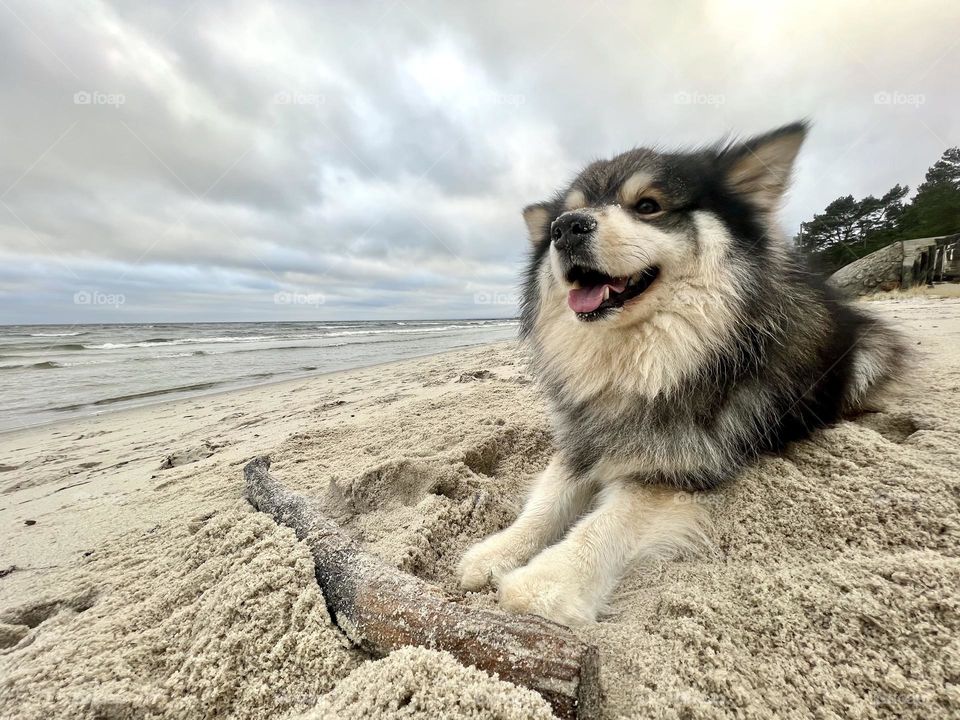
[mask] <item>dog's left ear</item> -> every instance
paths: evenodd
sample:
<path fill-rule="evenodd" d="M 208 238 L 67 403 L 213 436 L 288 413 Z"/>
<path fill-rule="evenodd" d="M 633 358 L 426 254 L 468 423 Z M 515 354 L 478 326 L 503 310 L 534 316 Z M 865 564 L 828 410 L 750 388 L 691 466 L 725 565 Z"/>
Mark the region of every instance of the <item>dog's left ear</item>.
<path fill-rule="evenodd" d="M 549 208 L 543 203 L 537 203 L 525 207 L 523 211 L 523 217 L 526 223 L 528 230 L 528 237 L 531 244 L 536 244 L 546 237 L 551 221 L 551 214 Z"/>
<path fill-rule="evenodd" d="M 761 210 L 770 211 L 775 210 L 788 186 L 793 166 L 799 150 L 808 132 L 809 124 L 805 121 L 799 121 L 740 143 L 733 144 L 720 151 L 718 158 L 727 186 Z"/>

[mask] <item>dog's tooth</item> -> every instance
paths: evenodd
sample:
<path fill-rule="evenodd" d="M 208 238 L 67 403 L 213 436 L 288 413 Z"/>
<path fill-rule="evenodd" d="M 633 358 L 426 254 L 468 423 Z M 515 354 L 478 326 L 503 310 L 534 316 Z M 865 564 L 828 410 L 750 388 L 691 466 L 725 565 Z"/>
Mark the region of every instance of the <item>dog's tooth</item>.
<path fill-rule="evenodd" d="M 609 286 L 605 286 L 604 289 L 603 300 L 605 301 L 609 299 L 610 295 L 610 290 Z"/>
<path fill-rule="evenodd" d="M 575 289 L 581 289 L 581 285 L 579 281 L 573 281 L 572 286 Z"/>

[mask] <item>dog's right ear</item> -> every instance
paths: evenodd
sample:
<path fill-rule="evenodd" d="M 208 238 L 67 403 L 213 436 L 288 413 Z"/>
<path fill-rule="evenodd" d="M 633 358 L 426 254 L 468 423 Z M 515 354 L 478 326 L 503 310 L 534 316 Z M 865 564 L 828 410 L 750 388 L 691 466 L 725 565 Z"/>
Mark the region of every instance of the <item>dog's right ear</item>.
<path fill-rule="evenodd" d="M 527 206 L 523 211 L 523 217 L 526 223 L 528 230 L 528 238 L 531 244 L 537 244 L 546 237 L 548 232 L 551 221 L 551 213 L 547 205 L 543 203 L 538 203 Z"/>

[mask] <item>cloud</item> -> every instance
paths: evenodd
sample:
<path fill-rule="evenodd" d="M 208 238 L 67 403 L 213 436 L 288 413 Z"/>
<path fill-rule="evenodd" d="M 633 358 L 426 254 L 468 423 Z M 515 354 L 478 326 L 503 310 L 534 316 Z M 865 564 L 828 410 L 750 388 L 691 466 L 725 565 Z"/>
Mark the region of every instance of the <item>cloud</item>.
<path fill-rule="evenodd" d="M 782 220 L 789 231 L 839 194 L 880 193 L 898 181 L 916 184 L 945 147 L 959 143 L 955 69 L 960 52 L 954 34 L 960 8 L 933 2 L 901 7 L 862 3 L 786 6 L 752 1 L 624 6 L 613 2 L 438 4 L 393 0 L 376 3 L 196 3 L 187 1 L 157 4 L 10 2 L 0 8 L 1 133 L 8 139 L 0 167 L 0 321 L 9 323 L 97 321 L 477 317 L 509 315 L 527 244 L 518 210 L 567 181 L 582 163 L 638 145 L 684 146 L 710 142 L 729 132 L 754 133 L 805 115 L 816 123 Z M 79 305 L 72 298 L 81 290 L 125 295 L 122 307 Z M 275 294 L 323 295 L 323 304 L 277 304 Z"/>

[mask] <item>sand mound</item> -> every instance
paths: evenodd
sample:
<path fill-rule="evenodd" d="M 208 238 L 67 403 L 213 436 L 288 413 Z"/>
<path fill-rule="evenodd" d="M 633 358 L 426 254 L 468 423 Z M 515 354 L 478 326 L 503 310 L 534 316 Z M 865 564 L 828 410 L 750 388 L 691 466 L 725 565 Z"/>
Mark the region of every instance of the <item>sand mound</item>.
<path fill-rule="evenodd" d="M 306 718 L 413 717 L 544 717 L 544 706 L 527 692 L 429 651 L 405 649 L 375 663 L 344 646 L 342 635 L 329 622 L 307 553 L 287 531 L 247 509 L 240 497 L 242 461 L 267 450 L 273 455 L 273 472 L 290 487 L 314 495 L 342 527 L 385 561 L 455 590 L 454 566 L 467 545 L 510 522 L 529 482 L 551 454 L 544 409 L 514 347 L 503 345 L 347 375 L 337 380 L 343 391 L 312 392 L 323 380 L 278 398 L 275 406 L 257 395 L 258 429 L 279 426 L 291 415 L 309 420 L 268 446 L 237 438 L 245 429 L 217 431 L 232 444 L 213 457 L 167 471 L 148 501 L 174 507 L 160 526 L 101 544 L 89 558 L 63 560 L 69 571 L 49 571 L 33 584 L 21 569 L 0 579 L 0 588 L 22 588 L 15 604 L 5 592 L 0 615 L 0 717 L 254 717 L 306 713 Z M 910 384 L 881 411 L 847 421 L 754 466 L 722 491 L 685 498 L 708 504 L 715 524 L 713 553 L 705 557 L 634 567 L 611 604 L 616 614 L 577 632 L 600 648 L 605 717 L 724 718 L 812 717 L 960 718 L 960 302 L 913 300 L 870 306 L 908 329 L 920 354 Z M 69 527 L 66 507 L 19 533 Z M 465 371 L 489 370 L 483 381 L 457 382 Z M 464 602 L 493 606 L 490 592 L 471 595 Z M 2 556 L 0 566 L 25 564 L 19 556 Z M 190 520 L 185 505 L 204 514 Z"/>
<path fill-rule="evenodd" d="M 83 587 L 4 611 L 1 621 L 13 627 L 37 628 L 8 650 L 2 666 L 2 717 L 151 717 L 190 718 L 220 716 L 245 718 L 310 706 L 362 660 L 359 654 L 342 646 L 339 633 L 330 625 L 324 602 L 314 582 L 312 560 L 288 531 L 279 529 L 263 515 L 226 510 L 172 530 L 160 528 L 129 543 L 125 548 L 107 547 L 102 553 L 109 561 L 91 560 L 75 578 Z"/>
<path fill-rule="evenodd" d="M 418 648 L 404 648 L 393 653 L 384 659 L 363 665 L 345 679 L 311 711 L 301 716 L 298 720 L 366 720 L 370 718 L 435 720 L 439 718 L 468 718 L 478 720 L 547 720 L 553 717 L 548 704 L 536 693 L 499 680 L 483 672 L 462 666 L 449 654 Z"/>

